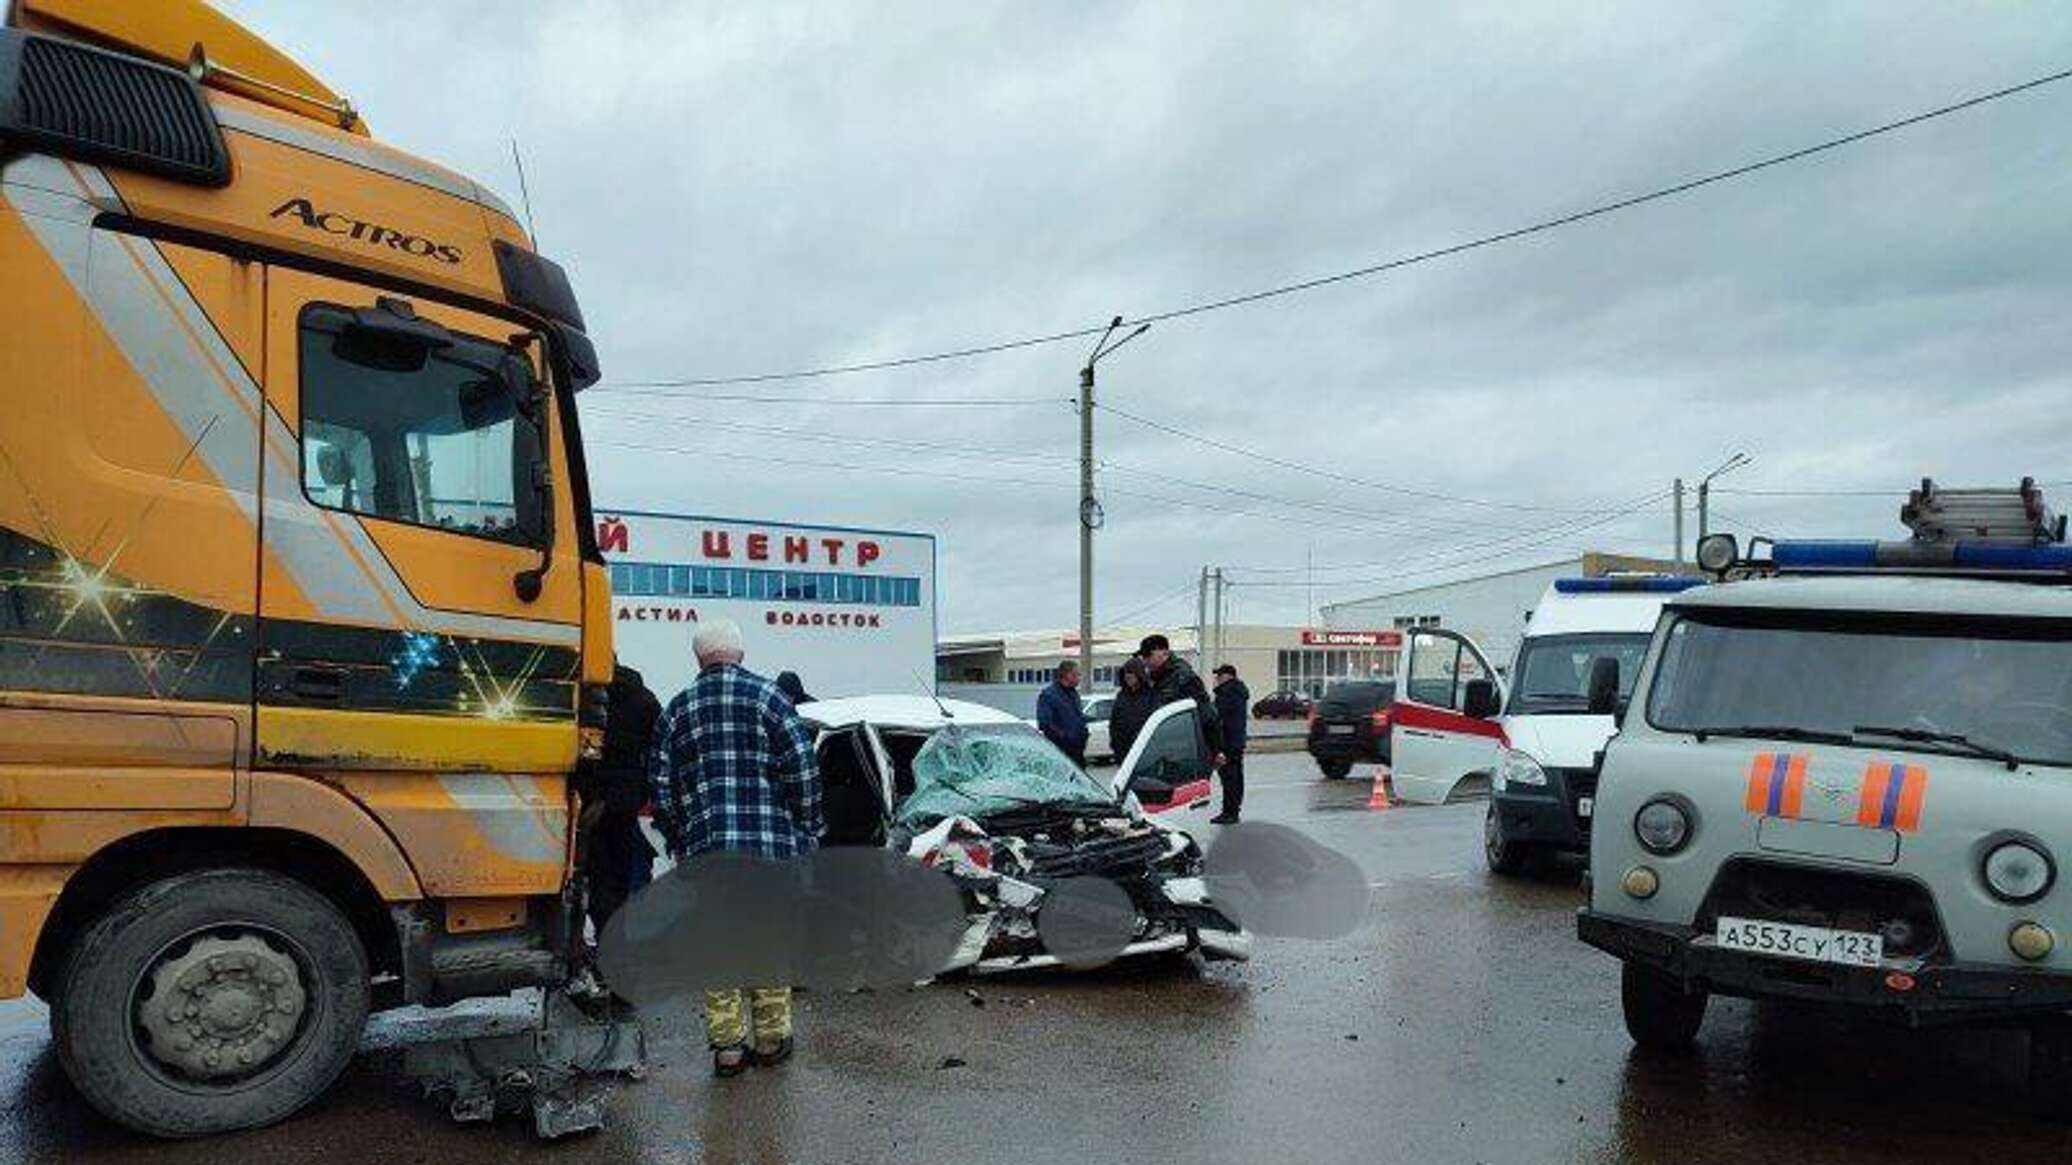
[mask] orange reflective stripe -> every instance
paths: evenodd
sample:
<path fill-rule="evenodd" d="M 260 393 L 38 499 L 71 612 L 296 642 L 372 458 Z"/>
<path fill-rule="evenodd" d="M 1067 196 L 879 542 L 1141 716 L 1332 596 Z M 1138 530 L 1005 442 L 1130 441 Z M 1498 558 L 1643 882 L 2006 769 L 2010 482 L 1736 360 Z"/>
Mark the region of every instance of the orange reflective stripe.
<path fill-rule="evenodd" d="M 1874 761 L 1867 766 L 1860 795 L 1856 821 L 1859 826 L 1876 827 L 1882 825 L 1882 811 L 1887 795 L 1890 778 L 1890 764 Z"/>
<path fill-rule="evenodd" d="M 1769 796 L 1769 780 L 1775 759 L 1772 753 L 1758 753 L 1753 760 L 1749 771 L 1745 799 L 1746 812 L 1758 815 L 1766 814 Z"/>
<path fill-rule="evenodd" d="M 1904 785 L 1901 791 L 1894 826 L 1902 832 L 1914 832 L 1919 828 L 1927 782 L 1927 771 L 1920 766 L 1905 766 L 1902 771 Z"/>

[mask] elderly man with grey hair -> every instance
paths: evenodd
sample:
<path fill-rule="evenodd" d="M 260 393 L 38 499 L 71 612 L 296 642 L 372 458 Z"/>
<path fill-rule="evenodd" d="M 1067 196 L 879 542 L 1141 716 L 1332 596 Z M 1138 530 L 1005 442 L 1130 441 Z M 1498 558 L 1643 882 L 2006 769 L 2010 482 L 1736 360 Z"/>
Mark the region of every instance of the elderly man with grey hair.
<path fill-rule="evenodd" d="M 745 653 L 739 625 L 715 618 L 699 622 L 692 642 L 699 669 L 691 684 L 668 704 L 658 724 L 649 770 L 656 824 L 679 864 L 717 850 L 785 860 L 814 851 L 823 832 L 822 791 L 811 734 L 778 686 L 742 666 Z M 717 1076 L 737 1076 L 747 1064 L 776 1065 L 788 1058 L 792 1049 L 791 988 L 764 986 L 748 991 L 754 1044 L 740 988 L 706 992 L 706 1025 Z"/>

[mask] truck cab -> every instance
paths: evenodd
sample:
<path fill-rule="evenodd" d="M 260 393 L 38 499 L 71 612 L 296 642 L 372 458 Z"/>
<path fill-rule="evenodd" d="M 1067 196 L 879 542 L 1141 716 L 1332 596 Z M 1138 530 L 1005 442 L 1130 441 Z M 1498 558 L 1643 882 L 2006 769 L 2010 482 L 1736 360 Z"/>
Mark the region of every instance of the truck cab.
<path fill-rule="evenodd" d="M 1515 874 L 1537 855 L 1586 852 L 1593 815 L 1597 755 L 1615 730 L 1614 716 L 1590 707 L 1590 681 L 1601 659 L 1616 662 L 1626 698 L 1666 599 L 1703 583 L 1704 579 L 1656 575 L 1619 575 L 1554 580 L 1533 609 L 1510 672 L 1502 725 L 1507 742 L 1494 756 L 1483 836 L 1486 864 L 1497 874 Z"/>
<path fill-rule="evenodd" d="M 246 30 L 195 0 L 124 6 L 87 0 L 16 0 L 0 33 L 0 598 L 0 999 L 31 991 L 49 1002 L 57 1058 L 90 1102 L 112 1118 L 155 1135 L 188 1136 L 271 1122 L 318 1095 L 346 1065 L 369 1008 L 455 999 L 562 981 L 575 955 L 572 775 L 598 745 L 612 661 L 607 578 L 595 545 L 573 394 L 597 379 L 596 357 L 565 273 L 537 253 L 507 206 L 471 179 L 378 143 L 348 101 Z"/>
<path fill-rule="evenodd" d="M 2044 521 L 2013 539 L 1920 525 L 1906 543 L 1775 543 L 1767 558 L 1745 560 L 1723 535 L 1700 547 L 1700 560 L 1734 581 L 1681 594 L 1667 604 L 1598 779 L 1589 902 L 1578 918 L 1580 938 L 1620 959 L 1627 1031 L 1643 1046 L 1678 1049 L 1694 1041 L 1711 994 L 1818 1001 L 1915 1024 L 1964 1021 L 2023 1022 L 2033 1027 L 2031 1076 L 2040 1105 L 2060 1108 L 2071 1093 L 2072 1053 L 2063 1018 L 2072 1001 L 2072 966 L 2065 946 L 2072 910 L 2057 880 L 2072 822 L 2072 554 L 2059 523 Z M 1909 507 L 1916 517 L 1935 494 L 1926 483 Z M 2042 508 L 2025 482 L 2031 513 Z"/>

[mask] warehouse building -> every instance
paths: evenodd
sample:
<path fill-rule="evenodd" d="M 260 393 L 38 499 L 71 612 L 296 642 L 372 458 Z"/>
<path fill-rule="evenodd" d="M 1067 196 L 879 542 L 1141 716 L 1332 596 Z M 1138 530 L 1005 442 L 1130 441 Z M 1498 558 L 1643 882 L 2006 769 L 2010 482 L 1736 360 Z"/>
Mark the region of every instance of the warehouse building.
<path fill-rule="evenodd" d="M 1204 675 L 1220 661 L 1235 666 L 1256 698 L 1280 689 L 1319 694 L 1331 678 L 1392 674 L 1401 640 L 1400 632 L 1370 629 L 1337 629 L 1234 623 L 1222 627 L 1220 641 L 1210 643 L 1205 665 L 1194 628 L 1127 628 L 1101 632 L 1093 647 L 1094 679 L 1086 690 L 1096 692 L 1113 690 L 1116 670 L 1136 649 L 1141 637 L 1155 632 L 1167 635 L 1175 651 Z M 1032 715 L 1035 696 L 1063 660 L 1078 658 L 1078 637 L 1075 631 L 1046 630 L 977 634 L 944 638 L 937 644 L 937 682 L 941 694 L 983 703 L 1021 715 Z"/>

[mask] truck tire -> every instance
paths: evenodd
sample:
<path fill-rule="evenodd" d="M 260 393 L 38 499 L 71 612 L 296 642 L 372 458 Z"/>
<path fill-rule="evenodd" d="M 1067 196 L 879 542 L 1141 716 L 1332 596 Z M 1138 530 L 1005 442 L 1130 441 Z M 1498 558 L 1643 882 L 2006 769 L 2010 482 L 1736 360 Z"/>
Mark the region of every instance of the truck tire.
<path fill-rule="evenodd" d="M 292 1115 L 333 1083 L 356 1051 L 368 1008 L 368 962 L 357 933 L 335 905 L 302 883 L 267 870 L 233 868 L 181 874 L 146 885 L 119 899 L 77 937 L 62 966 L 60 998 L 51 1015 L 53 1041 L 61 1064 L 76 1087 L 104 1116 L 141 1132 L 167 1138 L 194 1137 L 265 1125 Z"/>
<path fill-rule="evenodd" d="M 1643 1049 L 1662 1052 L 1681 1052 L 1691 1048 L 1702 1023 L 1709 1000 L 1708 993 L 1688 991 L 1678 981 L 1654 969 L 1632 962 L 1622 964 L 1621 997 L 1625 1025 L 1631 1039 Z"/>
<path fill-rule="evenodd" d="M 1489 870 L 1500 875 L 1514 875 L 1523 870 L 1533 853 L 1532 847 L 1526 843 L 1510 840 L 1504 837 L 1495 802 L 1492 798 L 1486 812 L 1483 833 L 1485 859 Z"/>
<path fill-rule="evenodd" d="M 1321 772 L 1325 778 L 1334 780 L 1346 778 L 1354 767 L 1350 760 L 1330 760 L 1319 758 L 1317 762 Z"/>
<path fill-rule="evenodd" d="M 2054 1016 L 2037 1022 L 2030 1027 L 2028 1077 L 2030 1107 L 2038 1118 L 2061 1124 L 2072 1119 L 2072 1017 Z"/>

